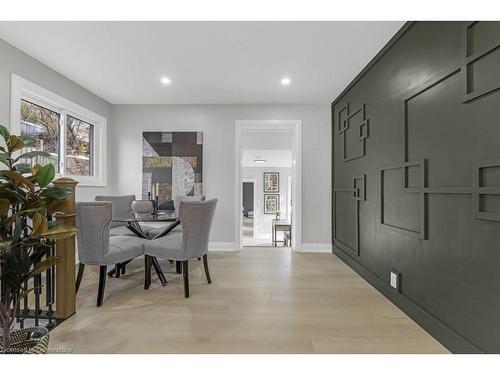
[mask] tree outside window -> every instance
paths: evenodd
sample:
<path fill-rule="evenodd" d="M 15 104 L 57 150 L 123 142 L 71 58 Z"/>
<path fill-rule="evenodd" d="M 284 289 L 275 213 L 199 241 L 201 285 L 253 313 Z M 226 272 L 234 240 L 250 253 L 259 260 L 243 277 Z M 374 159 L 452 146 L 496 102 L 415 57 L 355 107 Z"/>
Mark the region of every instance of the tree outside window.
<path fill-rule="evenodd" d="M 66 174 L 73 175 L 88 176 L 92 175 L 92 156 L 91 152 L 92 146 L 91 141 L 93 137 L 93 125 L 68 115 L 66 125 Z"/>

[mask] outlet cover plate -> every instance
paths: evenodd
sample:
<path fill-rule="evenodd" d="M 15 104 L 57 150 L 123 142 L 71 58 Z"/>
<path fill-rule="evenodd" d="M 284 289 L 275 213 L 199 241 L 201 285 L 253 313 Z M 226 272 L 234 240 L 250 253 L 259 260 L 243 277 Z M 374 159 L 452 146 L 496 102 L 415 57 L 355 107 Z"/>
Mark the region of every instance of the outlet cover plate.
<path fill-rule="evenodd" d="M 391 286 L 399 291 L 400 289 L 400 273 L 394 270 L 392 270 L 390 274 L 390 284 Z"/>

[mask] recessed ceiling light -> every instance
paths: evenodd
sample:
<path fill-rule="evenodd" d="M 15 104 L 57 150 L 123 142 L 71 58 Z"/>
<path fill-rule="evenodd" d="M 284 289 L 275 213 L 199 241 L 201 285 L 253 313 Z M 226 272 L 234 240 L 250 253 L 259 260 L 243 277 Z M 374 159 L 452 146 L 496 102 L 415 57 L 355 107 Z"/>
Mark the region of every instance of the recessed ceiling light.
<path fill-rule="evenodd" d="M 255 159 L 254 162 L 260 164 L 264 163 L 267 161 L 264 159 Z"/>
<path fill-rule="evenodd" d="M 171 83 L 171 79 L 169 77 L 165 76 L 160 79 L 161 83 L 165 85 L 169 85 Z"/>
<path fill-rule="evenodd" d="M 284 86 L 288 86 L 291 82 L 291 79 L 288 77 L 283 77 L 281 80 L 281 84 Z"/>

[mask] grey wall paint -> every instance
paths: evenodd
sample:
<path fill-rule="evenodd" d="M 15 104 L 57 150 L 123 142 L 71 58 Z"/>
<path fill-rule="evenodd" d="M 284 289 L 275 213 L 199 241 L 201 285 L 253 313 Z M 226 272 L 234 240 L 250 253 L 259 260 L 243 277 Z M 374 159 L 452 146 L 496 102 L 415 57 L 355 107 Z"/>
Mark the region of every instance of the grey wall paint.
<path fill-rule="evenodd" d="M 322 104 L 307 104 L 303 105 L 139 105 L 113 106 L 113 132 L 111 137 L 113 154 L 112 177 L 114 192 L 118 194 L 132 193 L 139 194 L 141 186 L 141 172 L 142 132 L 159 130 L 168 131 L 203 131 L 204 135 L 204 192 L 207 197 L 218 197 L 219 200 L 210 241 L 219 242 L 235 242 L 235 176 L 235 120 L 302 119 L 302 154 L 303 158 L 302 181 L 302 243 L 331 244 L 331 238 L 331 185 L 330 172 L 331 168 L 330 121 L 329 106 Z"/>
<path fill-rule="evenodd" d="M 473 351 L 500 352 L 500 250 L 500 91 L 491 91 L 500 88 L 500 22 L 419 22 L 410 26 L 332 105 L 332 137 L 334 145 L 334 190 L 333 229 L 335 252 L 380 285 L 395 302 L 404 304 L 408 312 L 427 316 L 427 323 L 421 321 L 430 332 L 449 339 L 445 344 L 458 351 Z M 402 296 L 386 290 L 392 268 L 402 273 Z"/>
<path fill-rule="evenodd" d="M 16 74 L 34 83 L 92 111 L 107 118 L 108 136 L 108 151 L 109 149 L 109 136 L 111 125 L 111 105 L 107 102 L 58 73 L 37 61 L 30 56 L 26 54 L 0 39 L 0 123 L 9 127 L 10 117 L 10 88 L 11 74 Z M 77 187 L 77 199 L 82 201 L 85 200 L 93 200 L 95 195 L 105 194 L 109 191 L 107 187 Z M 110 159 L 108 156 L 108 175 L 110 166 Z"/>

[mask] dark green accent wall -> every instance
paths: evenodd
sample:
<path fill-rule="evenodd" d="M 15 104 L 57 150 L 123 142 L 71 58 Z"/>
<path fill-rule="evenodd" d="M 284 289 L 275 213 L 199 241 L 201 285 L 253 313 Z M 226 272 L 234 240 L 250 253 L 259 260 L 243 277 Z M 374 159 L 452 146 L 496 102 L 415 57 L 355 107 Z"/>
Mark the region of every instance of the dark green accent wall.
<path fill-rule="evenodd" d="M 500 22 L 416 22 L 406 24 L 398 34 L 332 104 L 333 182 L 333 251 L 453 352 L 500 352 Z M 401 293 L 389 286 L 390 273 L 393 269 L 401 273 Z"/>

